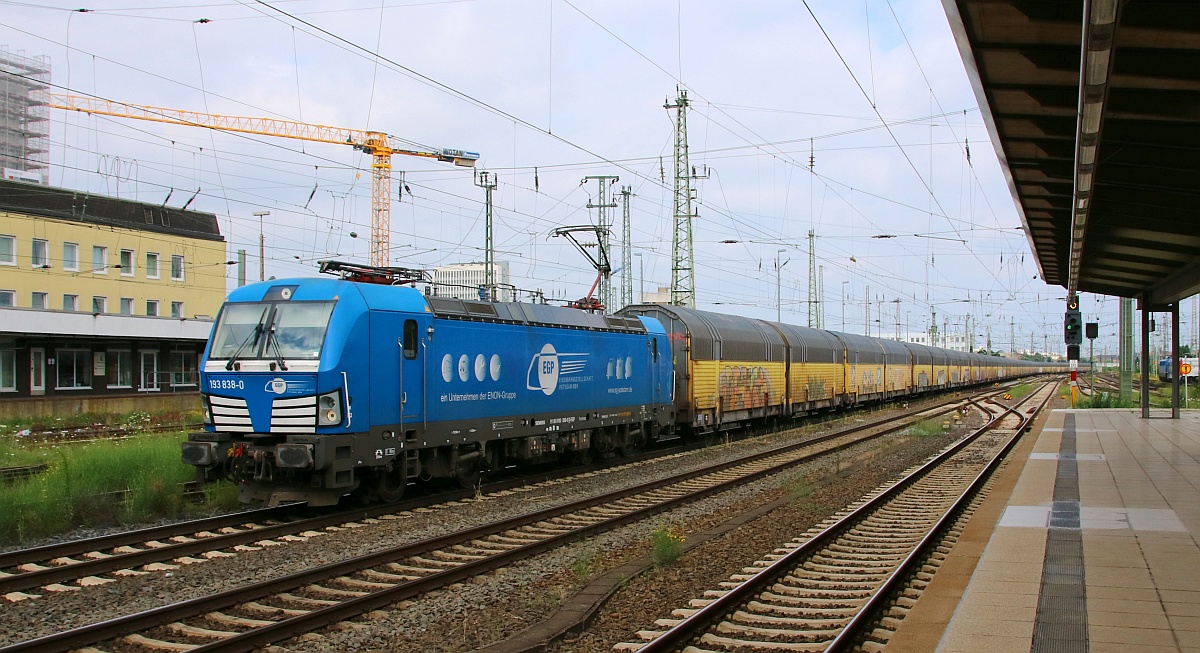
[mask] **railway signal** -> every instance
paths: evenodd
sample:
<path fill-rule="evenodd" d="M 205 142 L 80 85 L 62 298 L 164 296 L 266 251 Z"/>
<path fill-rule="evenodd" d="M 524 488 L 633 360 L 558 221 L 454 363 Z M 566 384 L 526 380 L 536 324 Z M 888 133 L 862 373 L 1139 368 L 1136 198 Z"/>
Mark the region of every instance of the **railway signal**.
<path fill-rule="evenodd" d="M 1068 345 L 1078 345 L 1082 344 L 1083 336 L 1081 313 L 1078 307 L 1079 306 L 1077 296 L 1073 295 L 1068 299 L 1068 308 L 1064 316 L 1064 342 Z"/>
<path fill-rule="evenodd" d="M 1070 293 L 1067 300 L 1067 310 L 1064 316 L 1064 341 L 1067 346 L 1067 358 L 1070 363 L 1071 377 L 1070 383 L 1071 391 L 1071 405 L 1073 409 L 1076 404 L 1077 380 L 1077 372 L 1079 356 L 1079 347 L 1083 341 L 1082 321 L 1078 297 L 1075 293 Z"/>

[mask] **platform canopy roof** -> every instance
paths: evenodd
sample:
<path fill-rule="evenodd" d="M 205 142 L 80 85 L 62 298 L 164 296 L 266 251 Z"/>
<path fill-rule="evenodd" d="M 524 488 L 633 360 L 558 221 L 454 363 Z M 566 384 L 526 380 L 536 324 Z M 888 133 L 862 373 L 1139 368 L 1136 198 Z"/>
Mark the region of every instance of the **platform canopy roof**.
<path fill-rule="evenodd" d="M 1188 0 L 943 0 L 944 7 L 1043 278 L 1068 290 L 1141 298 L 1143 305 L 1159 308 L 1200 292 L 1200 1 Z"/>

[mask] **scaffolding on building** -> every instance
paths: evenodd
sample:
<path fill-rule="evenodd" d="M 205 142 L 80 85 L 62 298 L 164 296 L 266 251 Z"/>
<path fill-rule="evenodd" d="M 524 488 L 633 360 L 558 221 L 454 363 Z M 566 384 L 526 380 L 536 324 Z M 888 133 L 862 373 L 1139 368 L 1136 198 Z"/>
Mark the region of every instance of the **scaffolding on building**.
<path fill-rule="evenodd" d="M 48 95 L 51 70 L 47 56 L 27 57 L 20 52 L 14 53 L 0 45 L 0 170 L 5 178 L 46 184 L 49 180 L 49 116 Z"/>

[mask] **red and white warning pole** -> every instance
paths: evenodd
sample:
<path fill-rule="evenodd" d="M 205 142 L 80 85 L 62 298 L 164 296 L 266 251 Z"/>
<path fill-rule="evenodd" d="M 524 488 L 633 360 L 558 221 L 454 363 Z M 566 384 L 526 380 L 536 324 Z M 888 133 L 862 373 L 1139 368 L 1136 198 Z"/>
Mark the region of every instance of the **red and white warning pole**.
<path fill-rule="evenodd" d="M 1070 366 L 1071 408 L 1076 408 L 1077 388 L 1078 360 L 1069 360 Z"/>

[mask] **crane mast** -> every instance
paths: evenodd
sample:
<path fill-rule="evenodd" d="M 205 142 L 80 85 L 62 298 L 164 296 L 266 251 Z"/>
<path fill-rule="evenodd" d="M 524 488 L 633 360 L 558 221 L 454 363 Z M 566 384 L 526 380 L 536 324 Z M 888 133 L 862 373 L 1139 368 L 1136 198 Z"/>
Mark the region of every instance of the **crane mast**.
<path fill-rule="evenodd" d="M 446 148 L 430 149 L 414 149 L 405 147 L 396 139 L 383 132 L 342 128 L 283 119 L 221 115 L 127 103 L 80 96 L 52 94 L 47 106 L 64 110 L 172 124 L 200 127 L 223 131 L 280 137 L 315 142 L 348 145 L 372 156 L 372 195 L 370 264 L 374 266 L 390 266 L 390 213 L 391 157 L 395 154 L 430 158 L 464 167 L 473 167 L 479 157 L 478 153 Z"/>

